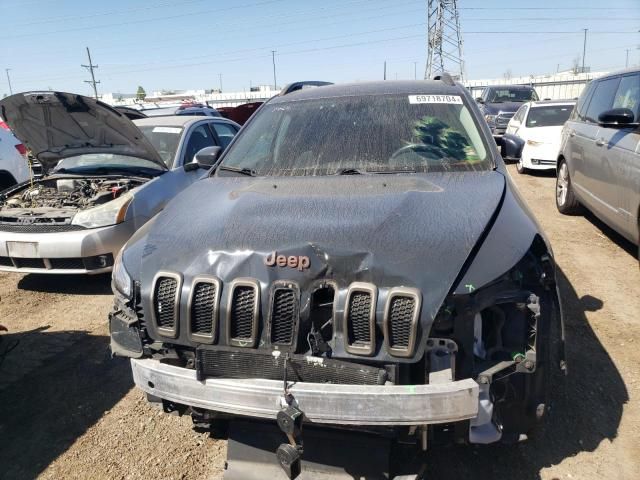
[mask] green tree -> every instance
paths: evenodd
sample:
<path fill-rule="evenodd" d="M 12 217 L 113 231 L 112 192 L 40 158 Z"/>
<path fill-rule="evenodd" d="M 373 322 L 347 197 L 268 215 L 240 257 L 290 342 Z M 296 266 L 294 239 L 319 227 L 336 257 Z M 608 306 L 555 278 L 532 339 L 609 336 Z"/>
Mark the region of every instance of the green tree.
<path fill-rule="evenodd" d="M 142 101 L 146 98 L 146 93 L 143 87 L 139 85 L 136 94 L 136 99 Z"/>

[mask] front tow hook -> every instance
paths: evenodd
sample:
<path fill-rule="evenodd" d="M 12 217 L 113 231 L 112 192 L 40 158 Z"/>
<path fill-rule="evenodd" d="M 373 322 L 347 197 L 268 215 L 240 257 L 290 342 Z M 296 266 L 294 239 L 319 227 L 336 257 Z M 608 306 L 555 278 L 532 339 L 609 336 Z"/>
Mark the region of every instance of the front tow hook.
<path fill-rule="evenodd" d="M 277 460 L 289 479 L 293 480 L 299 476 L 301 472 L 301 458 L 303 453 L 302 428 L 303 412 L 293 406 L 289 406 L 278 412 L 276 420 L 278 426 L 288 438 L 289 443 L 284 443 L 279 446 L 276 451 Z"/>

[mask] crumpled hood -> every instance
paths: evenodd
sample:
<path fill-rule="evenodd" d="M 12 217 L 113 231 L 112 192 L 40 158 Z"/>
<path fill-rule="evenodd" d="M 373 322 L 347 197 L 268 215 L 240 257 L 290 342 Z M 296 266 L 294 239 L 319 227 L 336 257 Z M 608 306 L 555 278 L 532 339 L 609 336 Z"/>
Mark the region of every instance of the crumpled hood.
<path fill-rule="evenodd" d="M 32 152 L 35 157 L 48 169 L 56 165 L 60 159 L 88 153 L 105 153 L 131 156 L 150 160 L 166 170 L 166 165 L 150 142 L 125 114 L 95 99 L 75 94 L 59 92 L 27 92 L 13 95 L 0 101 L 0 114 L 15 134 Z"/>
<path fill-rule="evenodd" d="M 524 102 L 503 102 L 501 103 L 488 103 L 482 104 L 482 108 L 486 114 L 494 114 L 496 115 L 501 112 L 507 112 L 505 113 L 515 112 L 522 106 Z"/>
<path fill-rule="evenodd" d="M 505 187 L 505 179 L 500 172 L 490 171 L 417 175 L 367 175 L 281 178 L 213 177 L 197 182 L 174 199 L 154 221 L 147 234 L 139 274 L 143 288 L 151 285 L 154 275 L 161 270 L 184 274 L 184 285 L 190 285 L 194 276 L 204 274 L 217 276 L 225 284 L 238 277 L 251 277 L 260 281 L 265 299 L 274 280 L 296 281 L 303 293 L 319 280 L 333 280 L 341 291 L 354 281 L 370 282 L 381 288 L 402 286 L 418 288 L 422 293 L 422 327 L 428 332 L 434 317 L 454 282 L 471 251 L 478 241 L 499 204 Z M 286 256 L 307 256 L 310 260 L 308 268 L 267 266 L 264 261 L 273 251 Z M 143 298 L 151 293 L 143 290 Z"/>

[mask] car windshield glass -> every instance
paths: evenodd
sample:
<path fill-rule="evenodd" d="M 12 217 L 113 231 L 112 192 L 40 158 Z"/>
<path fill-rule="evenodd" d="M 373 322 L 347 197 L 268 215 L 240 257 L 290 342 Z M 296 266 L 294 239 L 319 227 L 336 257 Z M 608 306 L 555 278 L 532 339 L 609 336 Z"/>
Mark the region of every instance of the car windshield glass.
<path fill-rule="evenodd" d="M 552 126 L 561 126 L 567 121 L 573 109 L 573 105 L 558 105 L 554 106 L 532 107 L 527 118 L 526 125 L 528 128 Z"/>
<path fill-rule="evenodd" d="M 54 170 L 55 172 L 78 173 L 98 173 L 103 174 L 128 172 L 146 175 L 156 175 L 164 171 L 160 166 L 151 161 L 135 157 L 104 153 L 97 153 L 95 154 L 84 154 L 63 159 L 59 161 Z"/>
<path fill-rule="evenodd" d="M 504 88 L 502 89 L 494 89 L 490 91 L 488 101 L 489 103 L 512 102 L 518 102 L 537 101 L 539 99 L 534 89 L 512 89 Z"/>
<path fill-rule="evenodd" d="M 182 134 L 183 126 L 142 126 L 137 126 L 151 143 L 167 166 L 168 168 L 172 168 L 179 142 Z"/>
<path fill-rule="evenodd" d="M 239 137 L 225 156 L 223 166 L 245 169 L 259 176 L 290 176 L 342 174 L 485 170 L 493 167 L 488 148 L 461 96 L 429 95 L 393 95 L 367 95 L 280 102 L 264 106 Z"/>

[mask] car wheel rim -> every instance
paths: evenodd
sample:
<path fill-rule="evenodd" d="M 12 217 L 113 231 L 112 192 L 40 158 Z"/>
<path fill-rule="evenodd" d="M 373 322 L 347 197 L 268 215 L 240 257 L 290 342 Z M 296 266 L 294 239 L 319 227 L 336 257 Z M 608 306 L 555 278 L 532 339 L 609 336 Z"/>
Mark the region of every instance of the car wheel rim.
<path fill-rule="evenodd" d="M 560 168 L 557 179 L 557 185 L 556 192 L 558 204 L 562 206 L 565 204 L 566 200 L 569 183 L 568 174 L 568 170 L 565 163 L 563 163 Z"/>

